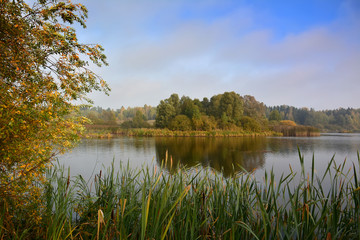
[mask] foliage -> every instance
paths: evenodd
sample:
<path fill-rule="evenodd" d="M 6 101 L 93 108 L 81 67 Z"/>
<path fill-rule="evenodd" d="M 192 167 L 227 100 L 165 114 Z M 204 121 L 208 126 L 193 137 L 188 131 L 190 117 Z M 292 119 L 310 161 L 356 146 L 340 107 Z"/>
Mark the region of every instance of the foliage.
<path fill-rule="evenodd" d="M 281 116 L 278 110 L 276 109 L 274 111 L 273 109 L 270 113 L 269 118 L 270 121 L 279 121 L 281 120 Z"/>
<path fill-rule="evenodd" d="M 204 131 L 208 131 L 215 130 L 216 128 L 216 122 L 214 118 L 215 117 L 209 116 L 211 117 L 204 115 L 202 117 L 201 115 L 200 121 L 201 121 L 199 129 Z M 198 130 L 197 128 L 196 130 Z"/>
<path fill-rule="evenodd" d="M 80 115 L 89 118 L 93 124 L 100 125 L 115 125 L 121 122 L 126 121 L 131 121 L 135 117 L 138 112 L 140 112 L 144 115 L 147 120 L 155 120 L 156 108 L 145 104 L 143 107 L 130 107 L 126 108 L 122 106 L 120 109 L 113 110 L 109 108 L 105 109 L 98 107 L 94 107 L 84 106 L 80 107 Z"/>
<path fill-rule="evenodd" d="M 172 119 L 169 125 L 169 128 L 170 130 L 187 131 L 192 129 L 191 120 L 185 115 L 178 115 L 173 119 Z"/>
<path fill-rule="evenodd" d="M 261 182 L 248 173 L 241 173 L 230 178 L 226 178 L 210 169 L 201 170 L 189 169 L 177 169 L 171 159 L 165 158 L 162 169 L 145 167 L 135 170 L 120 163 L 119 171 L 115 172 L 114 164 L 104 173 L 96 174 L 93 181 L 89 182 L 79 176 L 70 179 L 63 169 L 53 169 L 49 174 L 43 197 L 45 210 L 38 231 L 34 231 L 27 221 L 20 221 L 13 232 L 2 226 L 7 219 L 0 210 L 0 239 L 184 239 L 357 239 L 360 233 L 360 194 L 359 169 L 357 164 L 350 170 L 344 169 L 345 164 L 337 165 L 332 157 L 323 175 L 318 175 L 314 167 L 314 158 L 307 167 L 304 159 L 299 152 L 301 171 L 297 173 L 292 171 L 288 174 L 276 177 L 273 171 L 265 172 Z"/>
<path fill-rule="evenodd" d="M 250 117 L 246 116 L 245 116 L 240 119 L 240 121 L 241 125 L 244 130 L 253 131 L 253 132 L 257 132 L 261 131 L 261 125 L 254 119 Z"/>
<path fill-rule="evenodd" d="M 267 107 L 266 111 L 268 117 L 271 111 L 276 110 L 281 114 L 281 119 L 286 120 L 291 120 L 300 125 L 305 125 L 312 126 L 319 129 L 323 132 L 360 132 L 360 109 L 355 109 L 349 108 L 347 109 L 341 108 L 333 110 L 327 110 L 315 111 L 314 109 L 302 108 L 296 108 L 291 106 L 283 105 L 281 106 Z"/>
<path fill-rule="evenodd" d="M 171 95 L 170 98 L 160 101 L 160 103 L 157 107 L 156 123 L 156 127 L 161 128 L 167 128 L 174 129 L 174 125 L 171 126 L 172 121 L 179 115 L 183 115 L 190 119 L 192 123 L 190 130 L 207 131 L 216 129 L 231 130 L 240 130 L 240 120 L 243 116 L 247 116 L 260 124 L 260 122 L 265 120 L 265 105 L 256 101 L 254 97 L 250 96 L 245 96 L 246 101 L 244 104 L 244 99 L 238 94 L 234 92 L 224 92 L 226 93 L 215 95 L 209 101 L 206 97 L 201 101 L 197 99 L 192 100 L 191 98 L 184 96 L 179 100 L 178 94 Z M 185 124 L 189 124 L 188 120 Z M 261 130 L 261 127 L 256 129 Z"/>
<path fill-rule="evenodd" d="M 136 114 L 132 120 L 129 120 L 122 123 L 121 126 L 123 128 L 149 128 L 150 126 L 150 125 L 147 121 L 146 117 L 141 111 L 137 111 Z"/>
<path fill-rule="evenodd" d="M 96 44 L 83 44 L 78 42 L 74 28 L 69 27 L 73 23 L 79 23 L 84 28 L 88 10 L 81 4 L 75 4 L 70 1 L 51 1 L 43 0 L 35 1 L 32 6 L 21 0 L 5 0 L 0 2 L 0 128 L 0 208 L 9 213 L 15 211 L 6 220 L 9 226 L 16 223 L 11 221 L 11 216 L 18 215 L 31 222 L 35 223 L 39 221 L 32 212 L 29 216 L 21 215 L 24 211 L 39 202 L 39 192 L 38 185 L 43 180 L 42 175 L 43 171 L 56 154 L 72 147 L 80 132 L 85 119 L 72 114 L 76 107 L 72 104 L 74 100 L 82 100 L 89 101 L 85 95 L 93 90 L 109 91 L 107 84 L 93 72 L 89 68 L 89 60 L 96 65 L 100 66 L 106 63 L 102 47 Z"/>
<path fill-rule="evenodd" d="M 96 124 L 105 125 L 103 124 L 109 125 L 113 125 L 117 124 L 117 120 L 114 111 L 107 109 L 108 110 L 94 111 L 87 111 L 87 113 L 82 116 L 84 116 L 88 118 L 91 122 L 92 124 Z M 83 114 L 83 111 L 81 111 L 80 114 Z"/>
<path fill-rule="evenodd" d="M 220 100 L 224 94 L 219 94 L 212 97 L 211 101 L 207 98 L 203 98 L 203 101 L 183 96 L 180 100 L 177 94 L 173 94 L 172 100 L 168 99 L 160 103 L 158 107 L 153 107 L 146 105 L 143 107 L 131 107 L 114 110 L 108 109 L 103 109 L 100 107 L 81 107 L 81 115 L 90 119 L 93 124 L 110 125 L 116 125 L 124 121 L 131 121 L 135 116 L 137 111 L 141 111 L 146 116 L 148 120 L 155 120 L 157 113 L 161 115 L 157 117 L 158 128 L 167 128 L 172 118 L 180 114 L 188 116 L 192 122 L 192 130 L 207 131 L 211 129 L 229 129 L 236 130 L 236 128 L 241 127 L 241 121 L 235 120 L 228 116 L 227 112 L 220 109 Z M 285 105 L 272 107 L 267 107 L 262 103 L 257 101 L 253 96 L 247 95 L 242 97 L 243 105 L 242 116 L 246 116 L 256 120 L 257 123 L 261 125 L 263 129 L 268 129 L 268 118 L 275 119 L 282 125 L 295 124 L 312 126 L 319 129 L 323 132 L 353 132 L 351 131 L 360 132 L 360 109 L 344 109 L 317 111 L 313 109 L 301 108 L 301 109 Z M 165 106 L 166 104 L 175 103 L 173 107 L 173 111 L 167 111 Z M 110 110 L 115 116 L 115 122 L 107 117 Z M 273 110 L 277 110 L 279 113 L 274 112 L 275 116 L 269 116 Z M 165 120 L 169 117 L 169 121 Z M 159 124 L 163 121 L 164 124 Z"/>
<path fill-rule="evenodd" d="M 165 100 L 161 100 L 159 105 L 157 106 L 155 122 L 156 127 L 161 128 L 167 128 L 169 125 L 172 119 L 176 116 L 179 111 L 178 103 L 179 99 L 177 95 L 178 94 L 173 94 L 171 97 Z"/>
<path fill-rule="evenodd" d="M 156 112 L 156 108 L 145 104 L 143 107 L 132 107 L 134 108 L 129 107 L 125 109 L 124 107 L 121 107 L 121 109 L 117 109 L 115 112 L 116 116 L 118 120 L 128 120 L 134 118 L 137 112 L 139 111 L 149 120 L 155 120 Z"/>
<path fill-rule="evenodd" d="M 198 106 L 197 106 L 193 100 L 188 97 L 183 96 L 180 101 L 180 105 L 181 113 L 186 116 L 190 119 L 199 119 L 200 117 L 200 111 Z"/>
<path fill-rule="evenodd" d="M 157 127 L 162 128 L 168 128 L 172 118 L 180 114 L 185 115 L 191 119 L 192 123 L 192 130 L 207 131 L 213 129 L 227 129 L 236 130 L 236 128 L 241 127 L 241 122 L 228 115 L 227 109 L 220 108 L 220 101 L 225 93 L 213 96 L 210 100 L 204 97 L 202 101 L 184 96 L 179 99 L 178 95 L 174 93 L 171 98 L 161 101 L 157 108 L 146 105 L 144 107 L 124 108 L 113 110 L 100 108 L 102 107 L 84 108 L 81 109 L 81 115 L 90 118 L 94 124 L 100 124 L 109 125 L 113 124 L 106 117 L 108 111 L 114 112 L 116 124 L 127 120 L 132 120 L 135 116 L 137 111 L 141 111 L 146 116 L 148 120 L 153 120 L 157 117 Z M 261 125 L 263 129 L 268 129 L 268 119 L 272 121 L 280 121 L 280 125 L 308 125 L 319 129 L 323 132 L 352 132 L 350 131 L 360 132 L 360 109 L 344 109 L 317 111 L 313 109 L 301 108 L 301 109 L 285 105 L 272 107 L 267 107 L 262 103 L 257 101 L 253 96 L 245 95 L 244 97 L 240 97 L 240 101 L 243 101 L 242 109 L 237 110 L 238 114 L 242 112 L 242 116 L 246 116 L 251 118 Z M 236 94 L 228 92 L 227 96 L 234 96 L 236 99 Z M 235 106 L 230 106 L 229 110 Z M 280 113 L 278 115 L 274 109 Z M 226 103 L 221 106 L 226 106 Z"/>
<path fill-rule="evenodd" d="M 211 98 L 210 101 L 208 113 L 212 116 L 213 116 L 217 119 L 226 118 L 226 121 L 233 123 L 236 123 L 240 118 L 243 114 L 243 101 L 242 97 L 234 92 L 224 92 L 226 93 L 216 95 Z M 224 120 L 223 123 L 225 123 Z"/>
<path fill-rule="evenodd" d="M 266 118 L 266 109 L 265 105 L 261 102 L 258 102 L 254 97 L 249 95 L 245 95 L 243 98 L 244 104 L 244 116 L 247 116 L 252 118 L 258 121 L 260 121 Z"/>
<path fill-rule="evenodd" d="M 280 125 L 291 126 L 296 126 L 296 123 L 294 121 L 288 120 L 281 120 L 280 123 Z"/>

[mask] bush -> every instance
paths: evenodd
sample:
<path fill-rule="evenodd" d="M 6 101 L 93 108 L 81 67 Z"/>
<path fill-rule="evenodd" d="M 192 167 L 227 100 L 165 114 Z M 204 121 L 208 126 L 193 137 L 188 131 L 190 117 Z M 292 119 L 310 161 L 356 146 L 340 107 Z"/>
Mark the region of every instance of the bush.
<path fill-rule="evenodd" d="M 244 130 L 252 131 L 257 132 L 261 131 L 261 125 L 254 119 L 250 117 L 246 116 L 245 116 L 240 119 L 240 121 L 241 125 Z"/>
<path fill-rule="evenodd" d="M 172 120 L 171 120 L 169 128 L 170 130 L 174 130 L 185 131 L 192 130 L 192 123 L 190 119 L 185 115 L 178 115 Z"/>
<path fill-rule="evenodd" d="M 296 126 L 296 123 L 294 121 L 288 120 L 282 120 L 281 122 L 280 120 L 280 125 L 289 126 Z"/>
<path fill-rule="evenodd" d="M 215 130 L 216 128 L 216 122 L 214 118 L 214 117 L 205 116 L 201 116 L 201 128 L 200 130 L 204 131 L 208 131 Z"/>

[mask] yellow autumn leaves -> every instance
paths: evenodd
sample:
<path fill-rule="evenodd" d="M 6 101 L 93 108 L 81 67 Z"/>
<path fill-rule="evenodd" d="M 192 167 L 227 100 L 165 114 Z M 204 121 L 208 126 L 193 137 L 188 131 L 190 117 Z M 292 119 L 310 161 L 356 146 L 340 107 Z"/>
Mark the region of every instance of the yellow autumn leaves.
<path fill-rule="evenodd" d="M 84 58 L 88 59 L 87 52 L 91 55 L 90 59 L 97 65 L 107 64 L 100 45 L 91 45 L 79 43 L 75 31 L 70 25 L 76 21 L 84 27 L 87 14 L 86 8 L 80 4 L 75 4 L 70 1 L 52 1 L 48 0 L 36 1 L 31 5 L 22 0 L 6 1 L 0 0 L 0 20 L 1 24 L 0 43 L 0 171 L 0 208 L 7 206 L 8 216 L 19 215 L 18 211 L 24 211 L 34 203 L 39 204 L 41 192 L 39 183 L 44 181 L 44 171 L 57 154 L 62 153 L 75 145 L 83 128 L 82 124 L 87 120 L 75 114 L 77 107 L 72 104 L 73 100 L 86 100 L 85 95 L 93 90 L 109 92 L 109 88 L 105 82 L 90 70 Z M 28 211 L 33 216 L 36 212 Z M 22 205 L 24 208 L 15 208 Z"/>

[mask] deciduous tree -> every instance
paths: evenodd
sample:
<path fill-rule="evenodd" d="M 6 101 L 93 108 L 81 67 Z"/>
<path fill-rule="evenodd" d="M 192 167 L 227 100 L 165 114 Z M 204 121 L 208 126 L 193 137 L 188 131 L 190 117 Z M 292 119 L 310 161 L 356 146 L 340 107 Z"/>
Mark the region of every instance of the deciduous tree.
<path fill-rule="evenodd" d="M 38 197 L 34 183 L 42 180 L 43 171 L 55 155 L 73 146 L 74 141 L 78 139 L 78 134 L 81 130 L 84 119 L 71 114 L 76 108 L 73 100 L 80 100 L 90 101 L 85 95 L 93 90 L 102 90 L 106 92 L 110 90 L 106 82 L 89 69 L 89 62 L 99 66 L 106 64 L 106 58 L 100 45 L 96 44 L 83 44 L 79 42 L 74 28 L 70 27 L 72 23 L 77 23 L 84 27 L 87 16 L 87 10 L 85 6 L 68 1 L 46 0 L 39 0 L 30 5 L 25 0 L 1 0 L 0 5 L 0 204 L 7 204 L 14 209 L 20 206 L 24 207 Z"/>

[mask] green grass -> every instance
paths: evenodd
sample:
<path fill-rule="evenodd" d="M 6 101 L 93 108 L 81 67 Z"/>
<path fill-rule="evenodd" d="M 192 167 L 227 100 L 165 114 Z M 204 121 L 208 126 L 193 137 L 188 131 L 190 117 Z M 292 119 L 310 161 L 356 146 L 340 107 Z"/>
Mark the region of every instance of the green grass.
<path fill-rule="evenodd" d="M 64 168 L 54 167 L 48 174 L 48 183 L 44 188 L 44 208 L 40 231 L 34 232 L 25 224 L 17 227 L 16 231 L 2 226 L 4 216 L 0 210 L 0 239 L 10 239 L 14 236 L 23 236 L 23 239 L 360 239 L 360 193 L 359 170 L 354 164 L 351 170 L 344 169 L 344 165 L 336 165 L 333 158 L 329 163 L 323 176 L 316 176 L 313 158 L 311 171 L 306 172 L 303 157 L 299 154 L 302 170 L 298 173 L 293 172 L 289 174 L 276 177 L 272 171 L 266 172 L 262 181 L 255 179 L 253 175 L 244 173 L 228 179 L 209 169 L 200 171 L 180 169 L 174 174 L 170 175 L 165 169 L 153 168 L 132 169 L 128 166 L 120 165 L 120 170 L 115 173 L 114 166 L 96 175 L 92 181 L 86 181 L 80 176 L 70 180 Z M 330 181 L 326 188 L 324 181 Z"/>

